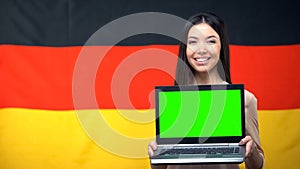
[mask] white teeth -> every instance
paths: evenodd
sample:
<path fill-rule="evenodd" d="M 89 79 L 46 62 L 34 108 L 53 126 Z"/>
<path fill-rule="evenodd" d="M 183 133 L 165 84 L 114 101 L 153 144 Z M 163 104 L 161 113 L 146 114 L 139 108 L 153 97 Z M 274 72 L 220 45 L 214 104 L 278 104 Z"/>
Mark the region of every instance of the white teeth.
<path fill-rule="evenodd" d="M 203 62 L 208 60 L 208 58 L 197 58 L 195 59 L 199 62 Z"/>

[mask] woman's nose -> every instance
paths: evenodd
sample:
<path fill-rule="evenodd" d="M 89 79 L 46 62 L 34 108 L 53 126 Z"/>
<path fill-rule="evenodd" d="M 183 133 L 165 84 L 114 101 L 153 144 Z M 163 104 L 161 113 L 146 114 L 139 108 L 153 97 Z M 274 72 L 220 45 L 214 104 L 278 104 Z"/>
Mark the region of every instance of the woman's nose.
<path fill-rule="evenodd" d="M 199 43 L 197 46 L 195 51 L 196 53 L 201 55 L 206 53 L 207 51 L 206 45 L 203 43 Z"/>

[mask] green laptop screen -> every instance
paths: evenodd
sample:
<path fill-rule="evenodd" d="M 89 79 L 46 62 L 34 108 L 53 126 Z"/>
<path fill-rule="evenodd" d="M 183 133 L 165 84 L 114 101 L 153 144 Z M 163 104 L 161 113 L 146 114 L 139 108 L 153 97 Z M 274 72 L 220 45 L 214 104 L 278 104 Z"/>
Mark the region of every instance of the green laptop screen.
<path fill-rule="evenodd" d="M 171 138 L 194 137 L 215 137 L 238 136 L 242 136 L 241 103 L 241 90 L 208 90 L 200 91 L 162 91 L 158 93 L 159 105 L 160 138 Z"/>

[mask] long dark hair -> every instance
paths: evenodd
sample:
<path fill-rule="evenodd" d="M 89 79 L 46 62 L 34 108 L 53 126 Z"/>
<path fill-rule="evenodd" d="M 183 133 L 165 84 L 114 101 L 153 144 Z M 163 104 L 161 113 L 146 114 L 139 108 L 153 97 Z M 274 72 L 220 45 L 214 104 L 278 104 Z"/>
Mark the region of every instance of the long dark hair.
<path fill-rule="evenodd" d="M 185 85 L 192 84 L 194 81 L 194 70 L 189 63 L 187 59 L 186 52 L 187 44 L 186 46 L 188 33 L 190 29 L 193 25 L 196 25 L 201 23 L 205 23 L 211 26 L 218 34 L 220 38 L 221 43 L 220 60 L 217 65 L 218 71 L 219 74 L 222 79 L 223 80 L 231 84 L 230 67 L 229 45 L 229 41 L 225 26 L 225 25 L 222 19 L 216 15 L 211 13 L 199 13 L 189 18 L 184 28 L 183 36 L 181 41 L 179 45 L 179 50 L 177 66 L 176 70 L 176 74 L 175 85 Z"/>

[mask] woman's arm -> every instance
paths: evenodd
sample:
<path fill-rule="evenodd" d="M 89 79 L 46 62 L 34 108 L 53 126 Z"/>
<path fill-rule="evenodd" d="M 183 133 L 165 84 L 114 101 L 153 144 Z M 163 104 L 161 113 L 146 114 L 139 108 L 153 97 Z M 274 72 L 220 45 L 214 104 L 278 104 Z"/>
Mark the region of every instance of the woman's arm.
<path fill-rule="evenodd" d="M 259 169 L 263 168 L 264 162 L 264 153 L 262 148 L 260 144 L 258 119 L 257 112 L 257 100 L 253 94 L 245 90 L 245 104 L 246 124 L 246 134 L 247 136 L 241 141 L 243 142 L 244 141 L 246 145 L 246 152 L 245 163 L 247 168 L 254 169 Z"/>

